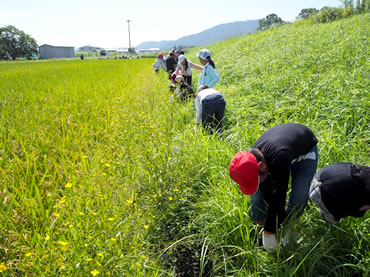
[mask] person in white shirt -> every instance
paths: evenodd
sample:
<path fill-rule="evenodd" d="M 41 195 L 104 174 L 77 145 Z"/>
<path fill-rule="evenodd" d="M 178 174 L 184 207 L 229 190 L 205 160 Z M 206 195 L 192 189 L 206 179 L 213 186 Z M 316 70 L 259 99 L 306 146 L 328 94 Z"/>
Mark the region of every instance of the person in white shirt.
<path fill-rule="evenodd" d="M 222 126 L 222 121 L 224 114 L 226 103 L 224 99 L 223 95 L 216 90 L 207 86 L 201 86 L 195 94 L 194 93 L 196 111 L 197 115 L 197 122 L 202 123 L 204 127 L 216 127 L 217 130 L 220 130 Z"/>
<path fill-rule="evenodd" d="M 188 61 L 184 55 L 180 55 L 178 59 L 178 64 L 176 70 L 176 75 L 177 75 L 181 72 L 185 83 L 190 86 L 192 86 L 192 68 L 199 70 L 203 70 L 203 67 Z"/>
<path fill-rule="evenodd" d="M 166 63 L 165 62 L 163 58 L 163 54 L 161 53 L 159 53 L 157 59 L 153 65 L 154 68 L 156 73 L 160 72 L 159 71 L 161 67 L 163 71 L 167 71 Z"/>

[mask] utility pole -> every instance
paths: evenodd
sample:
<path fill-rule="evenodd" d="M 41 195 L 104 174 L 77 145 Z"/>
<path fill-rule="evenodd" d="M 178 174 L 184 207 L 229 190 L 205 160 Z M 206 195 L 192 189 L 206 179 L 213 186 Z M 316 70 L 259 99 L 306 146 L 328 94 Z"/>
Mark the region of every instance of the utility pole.
<path fill-rule="evenodd" d="M 128 29 L 129 43 L 129 52 L 131 52 L 131 48 L 130 33 L 130 22 L 133 20 L 127 20 L 128 25 Z"/>

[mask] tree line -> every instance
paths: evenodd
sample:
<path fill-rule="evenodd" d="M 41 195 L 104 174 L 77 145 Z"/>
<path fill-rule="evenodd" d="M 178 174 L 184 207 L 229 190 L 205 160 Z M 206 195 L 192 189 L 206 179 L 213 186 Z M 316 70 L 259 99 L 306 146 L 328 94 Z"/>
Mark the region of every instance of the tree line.
<path fill-rule="evenodd" d="M 34 55 L 38 53 L 38 46 L 36 40 L 29 35 L 11 25 L 10 25 L 0 28 L 0 59 L 11 59 L 15 60 L 18 57 L 24 57 L 31 60 L 33 54 Z"/>
<path fill-rule="evenodd" d="M 356 4 L 353 0 L 341 0 L 343 6 L 342 8 L 324 7 L 319 10 L 314 8 L 310 8 L 302 9 L 298 15 L 296 20 L 305 20 L 311 18 L 314 23 L 324 23 L 337 20 L 348 17 L 352 15 L 357 14 L 367 13 L 369 10 L 370 0 L 356 0 Z M 259 24 L 258 31 L 263 31 L 268 29 L 274 26 L 279 26 L 290 23 L 284 21 L 276 14 L 273 13 L 268 15 L 263 19 L 259 20 Z"/>

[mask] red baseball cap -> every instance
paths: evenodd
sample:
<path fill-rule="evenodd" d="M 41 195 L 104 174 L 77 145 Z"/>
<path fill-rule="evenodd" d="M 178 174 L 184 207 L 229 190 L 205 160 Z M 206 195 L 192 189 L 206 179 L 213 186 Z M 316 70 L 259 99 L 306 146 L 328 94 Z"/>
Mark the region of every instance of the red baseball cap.
<path fill-rule="evenodd" d="M 257 191 L 259 184 L 259 172 L 258 163 L 256 157 L 252 154 L 248 152 L 238 152 L 233 158 L 230 163 L 229 168 L 229 172 L 230 176 L 235 182 L 239 184 L 240 189 L 243 194 L 249 195 L 253 195 Z"/>

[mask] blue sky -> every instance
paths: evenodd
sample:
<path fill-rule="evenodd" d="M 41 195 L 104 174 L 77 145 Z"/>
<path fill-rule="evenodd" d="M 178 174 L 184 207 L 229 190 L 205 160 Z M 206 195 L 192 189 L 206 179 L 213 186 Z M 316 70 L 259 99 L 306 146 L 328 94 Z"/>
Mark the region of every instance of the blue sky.
<path fill-rule="evenodd" d="M 0 5 L 0 26 L 13 25 L 35 38 L 39 45 L 44 44 L 72 46 L 78 47 L 88 45 L 110 48 L 119 47 L 128 47 L 128 31 L 127 20 L 133 20 L 130 24 L 132 47 L 146 41 L 173 40 L 184 36 L 200 32 L 216 25 L 230 22 L 265 18 L 269 13 L 275 13 L 286 21 L 294 21 L 296 17 L 303 8 L 315 8 L 319 9 L 325 6 L 337 7 L 341 5 L 341 1 L 337 0 L 226 0 L 188 0 L 184 1 L 156 0 L 64 0 L 60 1 L 50 0 L 20 0 L 12 1 L 8 0 Z"/>

